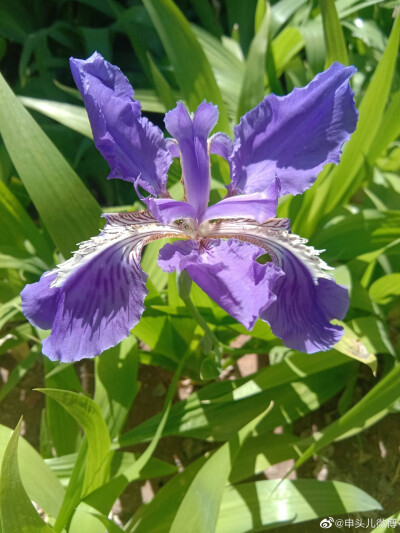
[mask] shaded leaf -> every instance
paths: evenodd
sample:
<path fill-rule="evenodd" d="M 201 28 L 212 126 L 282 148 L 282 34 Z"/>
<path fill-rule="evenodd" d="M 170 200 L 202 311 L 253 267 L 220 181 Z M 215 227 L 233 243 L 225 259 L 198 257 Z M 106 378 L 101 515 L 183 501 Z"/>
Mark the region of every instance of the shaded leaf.
<path fill-rule="evenodd" d="M 18 461 L 18 440 L 21 423 L 21 420 L 12 435 L 5 451 L 1 467 L 0 488 L 0 508 L 2 529 L 3 533 L 51 533 L 53 530 L 42 519 L 32 504 L 23 486 L 19 472 Z"/>

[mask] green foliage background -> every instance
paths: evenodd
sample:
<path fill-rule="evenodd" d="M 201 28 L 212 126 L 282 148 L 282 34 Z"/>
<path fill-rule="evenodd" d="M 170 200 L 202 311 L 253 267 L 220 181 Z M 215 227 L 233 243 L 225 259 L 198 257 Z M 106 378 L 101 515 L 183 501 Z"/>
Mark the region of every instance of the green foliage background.
<path fill-rule="evenodd" d="M 175 276 L 168 276 L 156 267 L 159 244 L 148 245 L 142 263 L 149 276 L 147 310 L 129 338 L 94 361 L 94 396 L 83 390 L 75 365 L 52 363 L 43 358 L 46 406 L 42 416 L 40 452 L 6 426 L 0 426 L 0 501 L 2 532 L 160 532 L 237 533 L 264 530 L 333 515 L 382 509 L 380 503 L 354 485 L 333 481 L 264 479 L 256 474 L 284 460 L 295 459 L 297 467 L 332 443 L 358 434 L 400 408 L 399 324 L 400 265 L 400 78 L 397 60 L 400 34 L 400 17 L 395 18 L 398 2 L 369 0 L 277 0 L 267 4 L 262 0 L 186 0 L 57 0 L 45 1 L 3 0 L 0 6 L 0 183 L 0 356 L 29 345 L 28 355 L 16 364 L 0 391 L 2 402 L 39 359 L 43 332 L 34 329 L 20 313 L 20 290 L 72 253 L 77 243 L 98 233 L 101 212 L 141 208 L 132 186 L 124 182 L 106 180 L 108 168 L 94 147 L 87 117 L 69 71 L 68 56 L 87 57 L 96 49 L 129 76 L 144 113 L 162 128 L 163 113 L 182 98 L 192 111 L 205 99 L 219 105 L 219 129 L 230 133 L 237 120 L 270 92 L 284 94 L 308 81 L 335 60 L 358 68 L 352 82 L 360 115 L 358 126 L 338 166 L 326 165 L 313 188 L 302 196 L 282 199 L 278 215 L 291 217 L 293 231 L 309 239 L 312 245 L 326 250 L 324 257 L 335 268 L 334 277 L 349 288 L 351 299 L 343 340 L 329 352 L 308 356 L 288 350 L 261 321 L 249 333 L 209 299 L 199 288 L 193 285 L 189 301 L 180 299 Z M 138 365 L 159 366 L 173 374 L 162 412 L 127 431 L 123 427 L 139 390 Z M 124 526 L 108 518 L 114 502 L 132 481 L 172 476 L 150 504 L 142 505 Z M 155 458 L 153 454 L 161 438 L 168 435 L 211 441 L 213 452 L 200 457 L 178 474 L 176 465 Z M 218 380 L 216 355 L 222 354 L 225 368 L 247 353 L 263 354 L 270 364 L 250 376 L 233 380 Z M 293 424 L 334 397 L 338 400 L 333 422 L 314 435 L 303 439 L 293 434 Z M 220 199 L 229 177 L 227 165 L 215 156 L 212 161 L 212 201 Z M 196 389 L 186 400 L 173 401 L 180 377 L 190 377 Z M 354 392 L 361 375 L 368 380 L 366 396 L 356 402 Z M 170 172 L 171 189 L 179 186 L 180 169 L 174 165 Z M 121 449 L 139 443 L 149 443 L 140 455 Z M 241 349 L 230 345 L 241 334 L 249 336 Z"/>

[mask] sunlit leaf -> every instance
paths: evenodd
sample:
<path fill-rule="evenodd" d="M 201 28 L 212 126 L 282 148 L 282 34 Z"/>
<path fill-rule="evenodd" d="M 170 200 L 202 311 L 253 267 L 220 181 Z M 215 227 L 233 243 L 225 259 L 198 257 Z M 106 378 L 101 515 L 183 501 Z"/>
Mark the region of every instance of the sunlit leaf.
<path fill-rule="evenodd" d="M 348 66 L 348 57 L 346 44 L 334 0 L 320 0 L 319 3 L 321 11 L 323 24 L 326 47 L 326 56 L 325 67 L 328 68 L 332 63 L 336 61 Z"/>
<path fill-rule="evenodd" d="M 217 519 L 225 485 L 240 448 L 260 422 L 272 408 L 272 403 L 265 411 L 245 426 L 224 445 L 216 451 L 196 475 L 184 497 L 172 524 L 170 533 L 179 533 L 185 529 L 195 530 L 199 533 L 207 533 L 215 529 Z"/>
<path fill-rule="evenodd" d="M 18 464 L 18 440 L 21 424 L 21 420 L 12 435 L 5 451 L 1 467 L 0 486 L 0 509 L 2 529 L 3 533 L 51 533 L 53 530 L 42 519 L 32 504 L 25 490 L 21 480 Z"/>
<path fill-rule="evenodd" d="M 103 418 L 99 407 L 94 401 L 87 397 L 70 391 L 55 389 L 36 389 L 52 398 L 65 408 L 76 420 L 84 429 L 88 442 L 88 453 L 84 484 L 83 489 L 84 494 L 94 490 L 105 482 L 109 476 L 110 450 L 110 439 L 107 427 Z"/>
<path fill-rule="evenodd" d="M 179 85 L 191 111 L 195 110 L 204 99 L 218 105 L 219 111 L 219 120 L 217 128 L 223 131 L 231 131 L 224 103 L 210 66 L 187 21 L 177 6 L 170 0 L 142 0 L 157 31 L 173 67 Z M 190 55 L 186 51 L 190 49 Z"/>
<path fill-rule="evenodd" d="M 12 160 L 28 192 L 41 216 L 44 223 L 55 242 L 66 257 L 76 248 L 76 243 L 88 238 L 97 233 L 100 225 L 100 207 L 58 150 L 26 110 L 0 74 L 0 132 Z"/>

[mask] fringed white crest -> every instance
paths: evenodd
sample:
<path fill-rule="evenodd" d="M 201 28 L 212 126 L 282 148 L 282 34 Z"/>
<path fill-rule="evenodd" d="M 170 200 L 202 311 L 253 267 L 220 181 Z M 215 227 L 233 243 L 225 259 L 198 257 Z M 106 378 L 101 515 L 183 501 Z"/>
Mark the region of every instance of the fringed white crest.
<path fill-rule="evenodd" d="M 140 211 L 136 212 L 123 212 L 104 215 L 107 222 L 100 234 L 80 243 L 78 250 L 74 252 L 72 257 L 45 275 L 50 275 L 56 271 L 57 275 L 50 287 L 60 287 L 79 269 L 110 247 L 115 247 L 115 251 L 122 251 L 122 260 L 130 261 L 133 268 L 137 270 L 141 269 L 140 265 L 141 253 L 144 246 L 154 240 L 173 237 L 180 238 L 188 238 L 187 233 L 182 225 L 178 224 L 163 225 L 152 216 L 149 211 Z"/>
<path fill-rule="evenodd" d="M 288 254 L 295 257 L 299 261 L 308 269 L 313 279 L 314 283 L 318 283 L 318 278 L 332 278 L 323 270 L 333 270 L 319 256 L 322 250 L 316 250 L 311 246 L 306 246 L 307 239 L 302 238 L 295 234 L 290 233 L 290 223 L 288 219 L 280 219 L 276 218 L 267 220 L 262 225 L 250 220 L 222 220 L 209 224 L 207 231 L 207 238 L 236 238 L 240 240 L 246 241 L 262 247 L 271 255 L 275 264 L 282 268 L 285 258 Z"/>

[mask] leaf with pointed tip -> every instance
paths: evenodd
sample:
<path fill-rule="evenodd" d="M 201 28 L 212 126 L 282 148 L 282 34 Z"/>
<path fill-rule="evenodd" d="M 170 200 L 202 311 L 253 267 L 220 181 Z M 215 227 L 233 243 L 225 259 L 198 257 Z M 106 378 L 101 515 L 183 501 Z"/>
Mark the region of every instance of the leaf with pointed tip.
<path fill-rule="evenodd" d="M 2 529 L 2 533 L 54 533 L 52 528 L 44 522 L 34 507 L 28 495 L 25 490 L 21 480 L 18 464 L 18 440 L 21 423 L 21 419 L 12 435 L 5 451 L 1 467 L 0 486 L 0 509 Z"/>
<path fill-rule="evenodd" d="M 180 533 L 185 530 L 200 533 L 208 533 L 215 530 L 219 511 L 224 489 L 236 458 L 243 444 L 261 421 L 270 411 L 273 406 L 272 402 L 267 409 L 248 423 L 226 443 L 213 454 L 195 476 L 182 501 L 170 529 L 170 533 Z"/>
<path fill-rule="evenodd" d="M 52 238 L 66 258 L 76 247 L 76 243 L 86 239 L 98 233 L 101 211 L 96 201 L 61 154 L 14 94 L 2 76 L 0 74 L 0 131 L 8 152 L 31 198 Z"/>
<path fill-rule="evenodd" d="M 89 493 L 102 485 L 108 479 L 110 462 L 111 457 L 110 450 L 110 436 L 99 406 L 90 398 L 70 391 L 57 389 L 36 389 L 50 397 L 56 401 L 68 411 L 83 428 L 88 442 L 88 452 L 84 483 L 83 488 L 83 495 Z"/>

